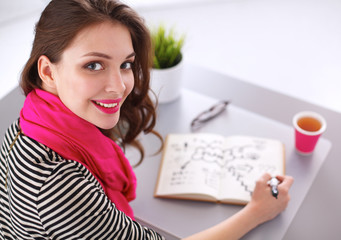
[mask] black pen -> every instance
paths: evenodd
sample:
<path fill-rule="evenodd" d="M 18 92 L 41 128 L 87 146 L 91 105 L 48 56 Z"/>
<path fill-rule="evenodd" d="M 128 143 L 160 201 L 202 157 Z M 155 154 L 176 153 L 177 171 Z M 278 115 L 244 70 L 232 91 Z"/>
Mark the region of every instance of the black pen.
<path fill-rule="evenodd" d="M 280 182 L 276 177 L 272 177 L 271 180 L 268 181 L 268 185 L 269 184 L 271 188 L 271 192 L 273 196 L 277 199 L 279 193 L 278 190 L 278 185 Z"/>

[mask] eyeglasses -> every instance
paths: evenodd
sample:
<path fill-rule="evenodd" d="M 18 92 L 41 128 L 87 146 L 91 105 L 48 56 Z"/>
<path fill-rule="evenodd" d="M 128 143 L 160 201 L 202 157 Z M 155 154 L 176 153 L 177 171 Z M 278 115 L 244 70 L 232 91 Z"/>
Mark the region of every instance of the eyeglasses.
<path fill-rule="evenodd" d="M 221 101 L 211 107 L 207 110 L 201 113 L 195 118 L 192 120 L 191 125 L 191 130 L 194 131 L 200 128 L 203 124 L 212 119 L 216 117 L 223 112 L 226 108 L 226 106 L 231 102 L 227 101 Z"/>

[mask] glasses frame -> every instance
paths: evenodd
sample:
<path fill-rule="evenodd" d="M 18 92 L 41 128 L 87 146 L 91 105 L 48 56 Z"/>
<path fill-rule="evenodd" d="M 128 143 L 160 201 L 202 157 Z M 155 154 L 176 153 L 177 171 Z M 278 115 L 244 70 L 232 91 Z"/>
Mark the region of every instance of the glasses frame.
<path fill-rule="evenodd" d="M 222 101 L 220 101 L 211 107 L 207 110 L 206 110 L 201 113 L 191 121 L 191 130 L 194 131 L 195 131 L 201 127 L 202 127 L 203 124 L 211 120 L 219 115 L 226 110 L 227 105 L 231 102 L 223 99 Z"/>

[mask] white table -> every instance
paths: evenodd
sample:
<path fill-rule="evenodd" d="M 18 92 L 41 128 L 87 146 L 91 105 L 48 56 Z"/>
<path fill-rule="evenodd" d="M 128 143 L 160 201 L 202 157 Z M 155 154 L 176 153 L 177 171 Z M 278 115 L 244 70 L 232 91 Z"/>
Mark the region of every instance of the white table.
<path fill-rule="evenodd" d="M 341 232 L 339 225 L 341 214 L 339 205 L 341 198 L 339 171 L 341 167 L 340 155 L 341 155 L 339 128 L 341 121 L 341 114 L 247 83 L 196 66 L 185 65 L 184 88 L 191 89 L 176 102 L 161 106 L 158 125 L 157 127 L 163 135 L 172 130 L 183 131 L 189 131 L 188 122 L 195 114 L 208 107 L 218 99 L 228 99 L 233 102 L 226 113 L 205 126 L 202 131 L 216 131 L 221 124 L 226 124 L 226 128 L 219 127 L 224 134 L 229 134 L 234 132 L 256 134 L 264 134 L 275 137 L 279 136 L 287 145 L 288 174 L 294 175 L 296 181 L 291 192 L 292 200 L 286 212 L 271 222 L 263 225 L 248 234 L 244 239 L 338 239 Z M 205 228 L 241 209 L 237 206 L 187 201 L 153 199 L 152 195 L 156 178 L 160 155 L 147 156 L 143 164 L 135 169 L 139 179 L 138 186 L 138 197 L 132 204 L 137 217 L 148 224 L 153 225 L 165 232 L 170 239 L 180 237 Z M 290 130 L 292 116 L 297 112 L 303 110 L 311 110 L 319 112 L 327 119 L 328 127 L 319 143 L 317 151 L 312 157 L 304 159 L 293 152 L 290 133 L 282 133 Z M 0 101 L 0 137 L 2 137 L 7 127 L 18 116 L 24 100 L 20 90 L 16 88 Z M 240 119 L 252 118 L 257 125 L 268 125 L 273 131 L 266 132 L 255 129 L 243 129 L 236 125 L 236 121 L 233 117 Z M 144 143 L 148 154 L 152 152 L 158 145 L 152 144 L 157 141 L 150 136 L 142 136 L 147 139 Z M 165 211 L 174 209 L 178 211 L 172 219 Z M 148 174 L 140 173 L 150 166 Z M 200 99 L 201 103 L 192 101 L 194 97 Z M 332 146 L 326 158 L 324 156 L 332 144 Z M 297 175 L 300 171 L 304 173 L 304 177 Z M 205 213 L 205 218 L 198 220 Z M 271 235 L 264 236 L 264 231 Z M 229 124 L 234 127 L 228 128 Z M 188 98 L 192 99 L 188 103 Z M 149 218 L 152 213 L 153 218 Z"/>

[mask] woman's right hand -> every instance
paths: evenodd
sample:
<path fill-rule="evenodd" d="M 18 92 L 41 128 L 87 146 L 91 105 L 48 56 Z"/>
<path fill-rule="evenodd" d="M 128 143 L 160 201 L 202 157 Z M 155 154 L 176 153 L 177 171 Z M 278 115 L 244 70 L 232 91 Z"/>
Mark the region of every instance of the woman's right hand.
<path fill-rule="evenodd" d="M 268 182 L 272 177 L 266 173 L 257 181 L 251 200 L 245 208 L 244 211 L 251 211 L 253 217 L 259 221 L 258 224 L 268 221 L 274 218 L 286 208 L 290 199 L 289 190 L 293 183 L 294 179 L 290 176 L 275 176 L 280 182 L 278 186 L 278 190 L 279 194 L 278 193 L 277 200 L 271 193 L 271 189 L 269 185 L 268 186 Z"/>
<path fill-rule="evenodd" d="M 268 174 L 264 174 L 257 182 L 251 200 L 243 209 L 224 221 L 210 228 L 186 238 L 186 240 L 207 240 L 205 239 L 220 240 L 230 239 L 232 240 L 239 239 L 252 229 L 256 227 L 263 222 L 271 220 L 286 208 L 290 199 L 289 192 L 288 194 L 290 188 L 293 183 L 293 178 L 289 176 L 276 176 L 281 183 L 278 186 L 279 193 L 277 199 L 272 196 L 268 182 L 272 177 Z"/>

